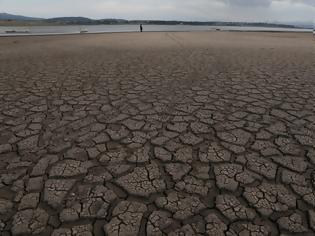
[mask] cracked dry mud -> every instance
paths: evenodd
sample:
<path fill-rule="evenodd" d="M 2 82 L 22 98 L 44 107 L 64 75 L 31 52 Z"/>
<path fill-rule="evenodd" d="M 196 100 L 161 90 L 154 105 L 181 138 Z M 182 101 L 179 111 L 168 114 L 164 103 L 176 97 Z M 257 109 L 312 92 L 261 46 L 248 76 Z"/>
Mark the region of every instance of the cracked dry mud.
<path fill-rule="evenodd" d="M 151 236 L 174 235 L 230 235 L 315 235 L 315 43 L 310 34 L 286 33 L 195 32 L 191 33 L 145 33 L 36 37 L 0 38 L 0 235 L 107 236 L 147 235 Z"/>

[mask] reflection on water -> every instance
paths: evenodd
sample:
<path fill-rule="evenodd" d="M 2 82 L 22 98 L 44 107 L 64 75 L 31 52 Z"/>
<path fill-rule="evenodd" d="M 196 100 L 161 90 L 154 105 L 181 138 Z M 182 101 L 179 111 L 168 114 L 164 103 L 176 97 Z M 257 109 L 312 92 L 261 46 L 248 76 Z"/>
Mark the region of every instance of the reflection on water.
<path fill-rule="evenodd" d="M 32 34 L 71 34 L 80 33 L 80 31 L 86 31 L 89 33 L 116 32 L 135 32 L 139 31 L 139 25 L 98 25 L 78 26 L 74 26 L 71 25 L 67 26 L 42 26 L 20 27 L 0 27 L 0 35 Z M 224 30 L 251 31 L 278 31 L 301 32 L 312 32 L 312 29 L 292 29 L 286 28 L 252 27 L 246 27 L 224 26 L 201 26 L 179 25 L 144 25 L 144 31 L 151 31 L 155 32 L 162 31 L 202 31 L 219 30 L 217 29 Z M 11 31 L 10 34 L 6 32 Z"/>

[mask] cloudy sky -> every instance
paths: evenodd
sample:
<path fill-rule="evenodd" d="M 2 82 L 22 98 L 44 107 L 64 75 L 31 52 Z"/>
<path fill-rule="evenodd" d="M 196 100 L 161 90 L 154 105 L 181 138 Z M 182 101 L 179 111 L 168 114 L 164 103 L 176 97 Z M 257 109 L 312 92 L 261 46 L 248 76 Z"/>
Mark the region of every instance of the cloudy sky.
<path fill-rule="evenodd" d="M 269 22 L 273 21 L 286 22 L 311 22 L 315 17 L 315 0 L 0 0 L 0 12 L 5 12 L 30 16 L 42 17 L 75 16 L 81 16 L 97 18 L 151 19 L 172 20 L 196 20 L 203 21 L 212 20 L 235 21 L 258 21 Z"/>

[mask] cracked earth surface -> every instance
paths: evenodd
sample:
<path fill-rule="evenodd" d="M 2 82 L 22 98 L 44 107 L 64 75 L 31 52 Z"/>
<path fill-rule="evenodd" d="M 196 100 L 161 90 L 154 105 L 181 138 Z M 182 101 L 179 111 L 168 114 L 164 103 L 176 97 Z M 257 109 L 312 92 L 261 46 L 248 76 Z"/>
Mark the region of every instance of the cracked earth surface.
<path fill-rule="evenodd" d="M 315 45 L 311 35 L 304 34 L 201 32 L 197 33 L 145 33 L 13 38 L 0 38 L 0 235 L 42 235 L 65 236 L 120 235 L 124 236 L 143 235 L 155 236 L 170 235 L 230 235 L 315 235 Z"/>

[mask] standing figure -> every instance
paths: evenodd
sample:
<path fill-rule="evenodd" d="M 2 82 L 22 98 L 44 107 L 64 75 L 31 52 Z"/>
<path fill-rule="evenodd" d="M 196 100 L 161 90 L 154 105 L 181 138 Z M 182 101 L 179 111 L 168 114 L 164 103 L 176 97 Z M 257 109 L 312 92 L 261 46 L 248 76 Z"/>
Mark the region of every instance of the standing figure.
<path fill-rule="evenodd" d="M 140 32 L 143 32 L 143 27 L 141 23 L 140 26 Z"/>

